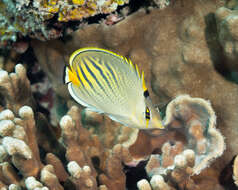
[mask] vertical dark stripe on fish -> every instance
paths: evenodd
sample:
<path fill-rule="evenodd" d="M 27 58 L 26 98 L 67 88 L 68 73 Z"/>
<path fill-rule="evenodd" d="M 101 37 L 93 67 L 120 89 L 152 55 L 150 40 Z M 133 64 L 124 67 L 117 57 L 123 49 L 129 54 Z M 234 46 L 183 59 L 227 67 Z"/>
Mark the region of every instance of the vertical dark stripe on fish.
<path fill-rule="evenodd" d="M 86 74 L 82 72 L 82 73 L 85 78 L 85 81 L 86 79 L 89 83 L 95 94 L 97 94 L 100 98 L 102 94 L 101 94 L 96 90 L 92 84 L 88 79 L 86 76 Z M 86 61 L 82 59 L 83 63 L 81 64 L 84 64 L 88 72 L 92 75 L 93 79 L 95 77 L 96 79 L 96 77 L 90 69 L 89 68 L 87 65 Z M 106 97 L 107 96 L 111 101 L 112 103 L 113 101 L 110 96 L 106 93 L 105 94 L 106 91 L 105 90 L 99 82 L 98 80 L 98 82 L 96 81 L 100 86 L 102 89 Z M 94 77 L 93 76 L 94 75 Z"/>
<path fill-rule="evenodd" d="M 95 90 L 92 84 L 88 79 L 86 75 L 81 67 L 81 65 L 79 65 L 79 68 L 84 78 L 90 86 L 93 91 L 95 92 Z M 85 89 L 87 90 L 86 87 Z"/>
<path fill-rule="evenodd" d="M 117 80 L 115 75 L 113 71 L 110 67 L 109 63 L 107 62 L 106 61 L 105 65 L 108 70 L 111 74 L 114 80 L 114 83 L 118 86 L 116 87 L 120 88 Z"/>
<path fill-rule="evenodd" d="M 97 78 L 88 66 L 86 62 L 85 61 L 84 59 L 83 62 L 85 65 L 88 71 L 94 79 L 100 88 L 104 91 L 105 91 L 105 90 L 98 80 Z"/>
<path fill-rule="evenodd" d="M 78 69 L 76 69 L 76 73 L 81 85 L 83 86 L 79 88 L 81 92 L 85 95 L 85 91 L 90 97 L 92 97 L 90 93 L 86 90 L 86 88 L 83 83 L 80 77 L 79 76 Z M 77 68 L 77 67 L 76 66 L 76 68 Z M 78 68 L 79 68 L 79 67 L 78 66 Z M 83 87 L 83 88 L 82 89 L 82 87 Z"/>
<path fill-rule="evenodd" d="M 97 67 L 97 63 L 96 63 L 92 60 L 89 58 L 87 59 L 91 62 L 95 69 L 97 69 L 100 73 L 102 77 L 105 81 L 113 93 L 115 94 L 112 87 L 111 86 L 111 85 L 107 78 L 104 74 L 102 70 L 98 65 Z M 98 64 L 103 65 L 100 59 Z"/>

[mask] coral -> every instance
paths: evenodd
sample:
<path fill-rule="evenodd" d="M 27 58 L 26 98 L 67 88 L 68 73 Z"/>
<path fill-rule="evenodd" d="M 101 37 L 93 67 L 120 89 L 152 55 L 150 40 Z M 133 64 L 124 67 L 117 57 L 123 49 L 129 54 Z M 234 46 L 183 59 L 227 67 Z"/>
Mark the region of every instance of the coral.
<path fill-rule="evenodd" d="M 224 7 L 220 7 L 216 12 L 217 27 L 219 40 L 221 46 L 222 46 L 225 57 L 227 61 L 226 60 L 226 65 L 228 69 L 232 72 L 237 72 L 238 51 L 236 47 L 237 47 L 238 42 L 237 41 L 238 36 L 237 35 L 238 32 L 237 27 L 238 21 L 237 16 L 238 14 L 236 9 L 231 9 Z"/>
<path fill-rule="evenodd" d="M 161 148 L 161 154 L 157 154 L 151 155 L 146 167 L 146 172 L 151 178 L 151 183 L 152 189 L 156 189 L 157 186 L 163 186 L 163 185 L 175 188 L 177 186 L 181 189 L 201 189 L 201 184 L 196 184 L 190 176 L 200 173 L 202 169 L 207 168 L 210 164 L 211 161 L 222 154 L 225 148 L 224 139 L 215 127 L 216 118 L 213 110 L 208 102 L 199 98 L 193 98 L 184 95 L 178 97 L 169 103 L 166 110 L 166 114 L 165 125 L 170 128 L 170 130 L 174 129 L 179 133 L 187 135 L 182 138 L 180 137 L 164 143 Z M 162 184 L 155 183 L 154 176 L 161 178 L 163 174 L 169 182 L 166 182 L 167 185 L 165 185 L 163 179 L 160 180 Z M 138 186 L 144 189 L 140 182 L 138 182 Z"/>
<path fill-rule="evenodd" d="M 185 95 L 181 95 L 169 103 L 166 110 L 166 118 L 164 123 L 167 127 L 172 128 L 178 129 L 181 133 L 186 134 L 187 142 L 187 148 L 191 148 L 195 151 L 196 155 L 196 161 L 199 161 L 195 165 L 193 169 L 193 174 L 199 174 L 201 170 L 207 167 L 212 160 L 222 155 L 225 148 L 224 138 L 219 131 L 215 128 L 216 120 L 215 112 L 213 110 L 209 102 L 204 100 L 200 98 L 192 98 Z M 161 149 L 165 152 L 169 150 L 169 154 L 174 152 L 169 145 L 165 145 L 167 146 Z M 181 145 L 175 142 L 175 149 L 181 150 Z M 182 133 L 181 130 L 186 130 Z"/>
<path fill-rule="evenodd" d="M 48 190 L 48 188 L 44 186 L 43 185 L 43 184 L 36 180 L 35 177 L 28 177 L 28 179 L 27 177 L 25 181 L 26 187 L 27 189 L 30 190 L 40 189 L 41 190 Z"/>
<path fill-rule="evenodd" d="M 30 106 L 21 106 L 20 102 L 17 107 L 12 105 L 19 103 L 16 101 L 9 101 L 0 114 L 0 135 L 2 139 L 0 146 L 1 158 L 0 179 L 6 187 L 13 184 L 30 189 L 65 189 L 65 187 L 79 189 L 104 189 L 117 190 L 126 188 L 126 176 L 123 170 L 125 164 L 133 168 L 142 160 L 149 158 L 146 168 L 147 175 L 153 180 L 150 183 L 145 180 L 138 182 L 138 189 L 148 189 L 152 186 L 158 186 L 157 181 L 158 175 L 166 175 L 175 184 L 181 188 L 196 188 L 200 187 L 189 177 L 194 174 L 199 174 L 201 170 L 207 167 L 211 161 L 222 154 L 224 149 L 224 143 L 223 138 L 215 127 L 216 117 L 210 103 L 200 98 L 192 98 L 187 95 L 180 95 L 168 104 L 164 121 L 165 126 L 168 130 L 159 135 L 153 130 L 149 135 L 146 132 L 124 127 L 99 114 L 86 110 L 82 114 L 82 118 L 78 107 L 72 106 L 66 115 L 60 119 L 61 135 L 59 139 L 55 138 L 55 133 L 43 115 L 39 112 L 34 113 Z M 16 65 L 16 73 L 8 74 L 5 70 L 0 84 L 5 89 L 4 93 L 8 94 L 8 98 L 14 100 L 16 94 L 10 93 L 13 88 L 18 95 L 23 92 L 14 89 L 18 89 L 14 82 L 9 82 L 11 79 L 15 81 L 20 80 L 25 81 L 28 86 L 28 82 L 23 65 Z M 162 152 L 162 155 L 157 154 L 151 155 L 155 151 Z M 39 147 L 45 154 L 40 156 Z M 22 176 L 17 175 L 16 167 Z M 175 185 L 167 184 L 167 186 L 173 187 Z M 18 74 L 18 78 L 12 78 Z M 31 95 L 29 88 L 28 91 L 29 95 Z M 9 108 L 14 109 L 13 113 Z M 67 170 L 64 168 L 67 164 Z M 100 126 L 100 130 L 96 128 Z"/>
<path fill-rule="evenodd" d="M 120 22 L 109 27 L 104 24 L 97 24 L 86 27 L 75 32 L 71 36 L 72 38 L 65 43 L 55 40 L 48 43 L 33 41 L 32 45 L 37 56 L 38 60 L 54 85 L 56 92 L 69 99 L 67 89 L 59 82 L 63 76 L 63 68 L 72 52 L 81 47 L 94 46 L 109 49 L 116 52 L 131 58 L 132 62 L 137 63 L 139 67 L 145 71 L 146 81 L 153 101 L 156 103 L 166 104 L 179 94 L 188 94 L 192 97 L 200 97 L 211 101 L 217 116 L 217 127 L 226 138 L 226 151 L 211 167 L 217 175 L 214 178 L 214 184 L 218 184 L 218 177 L 224 166 L 232 160 L 233 155 L 237 155 L 238 134 L 234 127 L 238 121 L 237 117 L 238 91 L 237 84 L 227 80 L 223 75 L 226 70 L 227 61 L 224 57 L 223 47 L 220 45 L 219 32 L 216 23 L 217 8 L 224 6 L 224 2 L 220 1 L 182 1 L 175 1 L 172 6 L 162 10 L 152 10 L 149 15 L 142 11 L 139 11 Z M 179 134 L 171 132 L 160 137 L 150 137 L 140 130 L 136 141 L 128 147 L 134 160 L 147 159 L 151 153 L 157 153 L 156 149 L 161 150 L 163 144 L 167 141 L 177 139 Z M 200 127 L 200 132 L 192 138 L 190 142 L 193 146 L 195 151 L 203 152 L 207 146 L 203 141 L 202 126 L 196 122 L 191 125 Z M 52 65 L 56 65 L 62 72 L 56 72 L 52 69 Z M 192 127 L 187 135 L 192 137 L 193 129 L 198 129 Z M 194 139 L 198 139 L 199 143 L 194 143 Z M 106 137 L 100 133 L 99 138 Z M 235 14 L 235 9 L 229 11 Z M 155 23 L 147 27 L 150 22 Z M 46 49 L 45 53 L 40 50 Z M 110 124 L 114 127 L 117 124 Z M 203 180 L 205 184 L 209 182 Z M 197 180 L 194 184 L 198 185 Z M 109 138 L 115 138 L 110 135 Z M 101 124 L 100 127 L 105 125 Z"/>
<path fill-rule="evenodd" d="M 223 75 L 226 65 L 226 61 L 223 56 L 223 51 L 219 41 L 215 16 L 216 10 L 220 7 L 224 6 L 224 2 L 220 1 L 192 1 L 185 0 L 181 1 L 174 1 L 173 5 L 162 10 L 154 9 L 148 14 L 141 10 L 118 23 L 109 27 L 104 24 L 97 24 L 86 27 L 75 32 L 71 36 L 72 38 L 64 43 L 56 40 L 46 43 L 33 40 L 32 45 L 39 62 L 43 69 L 47 74 L 52 82 L 55 91 L 66 99 L 69 99 L 67 88 L 60 83 L 63 76 L 63 68 L 72 52 L 82 47 L 94 46 L 109 49 L 116 52 L 131 58 L 132 62 L 137 63 L 139 68 L 145 71 L 146 80 L 153 102 L 156 103 L 166 104 L 179 94 L 188 94 L 193 97 L 199 97 L 210 100 L 218 118 L 217 127 L 227 139 L 226 143 L 227 147 L 225 154 L 216 163 L 213 167 L 220 172 L 225 165 L 229 163 L 234 155 L 237 155 L 238 133 L 234 128 L 238 120 L 237 114 L 238 110 L 237 106 L 238 102 L 238 89 L 237 84 L 228 81 Z M 145 156 L 153 152 L 149 145 L 146 150 L 138 148 L 140 143 L 143 147 L 143 142 L 152 144 L 161 147 L 158 140 L 154 137 L 149 139 L 146 134 L 140 132 L 138 134 L 143 141 L 134 146 L 130 146 L 130 150 L 139 157 Z M 57 72 L 51 68 L 57 66 L 61 72 Z M 151 22 L 156 23 L 145 28 Z M 171 139 L 171 135 L 164 137 Z M 165 142 L 161 140 L 161 145 Z"/>
<path fill-rule="evenodd" d="M 217 176 L 212 176 L 214 175 L 209 174 L 209 178 L 206 172 L 204 175 L 203 173 L 197 178 L 196 176 L 192 176 L 194 172 L 196 159 L 195 156 L 195 151 L 187 149 L 182 152 L 174 157 L 173 164 L 169 167 L 165 173 L 160 170 L 158 170 L 160 166 L 160 161 L 157 156 L 152 156 L 147 164 L 146 168 L 149 173 L 151 169 L 157 169 L 156 174 L 152 175 L 150 182 L 149 182 L 144 179 L 138 182 L 137 185 L 139 189 L 144 189 L 150 187 L 152 187 L 148 189 L 159 190 L 165 190 L 182 189 L 186 189 L 190 190 L 194 189 L 196 190 L 203 189 L 210 190 L 215 189 L 224 190 L 219 184 L 217 180 Z M 140 186 L 142 181 L 144 185 Z"/>
<path fill-rule="evenodd" d="M 31 88 L 29 80 L 27 79 L 26 72 L 25 68 L 21 65 L 17 65 L 15 68 L 15 73 L 8 74 L 5 70 L 0 70 L 0 90 L 1 88 L 0 97 L 1 97 L 0 104 L 0 111 L 4 108 L 6 108 L 11 109 L 14 113 L 18 113 L 19 108 L 23 106 L 24 105 L 28 105 L 34 108 L 35 106 L 35 101 L 33 97 L 31 92 Z"/>
<path fill-rule="evenodd" d="M 113 147 L 112 153 L 107 160 L 105 167 L 105 174 L 101 174 L 99 177 L 99 180 L 101 183 L 106 185 L 108 189 L 116 190 L 125 188 L 125 185 L 126 177 L 123 171 L 123 167 L 122 163 L 126 164 L 131 162 L 132 160 L 132 158 L 129 152 L 126 148 L 119 144 Z"/>
<path fill-rule="evenodd" d="M 12 162 L 16 168 L 20 171 L 23 176 L 37 176 L 39 171 L 42 166 L 40 159 L 38 146 L 36 140 L 36 134 L 35 123 L 32 108 L 25 106 L 20 108 L 19 112 L 20 118 L 12 117 L 13 113 L 9 110 L 5 110 L 1 112 L 2 118 L 1 122 L 6 124 L 1 126 L 5 129 L 6 133 L 2 133 L 1 136 L 3 138 L 1 143 L 4 149 L 10 157 Z M 12 126 L 13 127 L 9 128 L 10 121 Z M 6 158 L 2 160 L 4 161 L 6 159 Z"/>
<path fill-rule="evenodd" d="M 218 8 L 225 5 L 220 1 L 174 1 L 173 6 L 160 10 L 152 10 L 149 15 L 142 11 L 136 13 L 116 24 L 109 27 L 105 23 L 88 26 L 72 34 L 72 39 L 65 42 L 54 40 L 46 43 L 37 41 L 31 41 L 39 62 L 49 77 L 55 91 L 67 100 L 69 100 L 67 89 L 62 84 L 63 68 L 67 61 L 70 54 L 76 49 L 87 46 L 95 46 L 110 49 L 131 58 L 136 63 L 146 72 L 146 80 L 153 100 L 165 104 L 169 102 L 164 120 L 169 131 L 159 136 L 152 136 L 142 131 L 132 131 L 113 122 L 103 116 L 84 110 L 81 118 L 79 108 L 72 107 L 70 112 L 61 121 L 65 119 L 68 126 L 61 125 L 63 133 L 59 141 L 64 143 L 66 153 L 66 160 L 62 159 L 65 152 L 60 154 L 56 152 L 52 153 L 55 149 L 53 144 L 57 139 L 49 144 L 49 137 L 39 134 L 37 139 L 47 153 L 46 164 L 52 165 L 55 169 L 47 172 L 57 177 L 63 187 L 69 184 L 68 181 L 86 189 L 86 180 L 81 181 L 72 172 L 64 170 L 67 163 L 76 161 L 78 165 L 80 176 L 88 176 L 93 188 L 97 177 L 100 185 L 99 189 L 110 189 L 114 180 L 117 185 L 116 189 L 125 189 L 125 172 L 123 172 L 123 164 L 136 167 L 139 161 L 149 159 L 145 168 L 151 179 L 138 183 L 138 189 L 174 189 L 186 187 L 188 189 L 223 189 L 219 184 L 218 177 L 224 166 L 231 161 L 232 157 L 237 154 L 237 131 L 234 127 L 238 121 L 237 116 L 238 90 L 237 85 L 225 79 L 223 75 L 223 69 L 228 67 L 231 71 L 235 70 L 236 51 L 226 52 L 224 44 L 232 42 L 234 46 L 236 41 L 232 31 L 237 28 L 227 21 L 236 14 L 234 9 Z M 224 146 L 222 138 L 215 128 L 215 115 L 208 102 L 201 99 L 191 98 L 192 97 L 199 97 L 210 100 L 217 115 L 217 127 L 226 138 L 227 149 L 221 158 L 197 175 L 190 175 L 199 172 L 210 164 L 213 159 L 222 153 Z M 11 183 L 6 181 L 9 179 L 16 184 L 21 176 L 10 175 L 5 174 L 4 180 L 0 177 L 1 186 L 7 188 Z M 11 122 L 4 122 L 7 129 L 0 128 L 1 135 L 7 134 L 15 130 Z M 19 103 L 16 110 L 8 99 L 9 107 L 14 113 L 8 117 L 15 117 L 23 104 Z M 9 156 L 3 145 L 0 150 L 3 162 L 8 163 Z M 39 114 L 35 119 L 39 125 L 50 127 Z M 85 166 L 91 170 L 91 174 L 80 174 Z M 174 99 L 179 94 L 190 94 L 190 97 L 185 96 Z M 189 160 L 186 153 L 196 156 Z M 231 17 L 227 16 L 222 17 L 222 9 L 224 14 L 228 12 Z M 227 24 L 232 28 L 231 33 L 226 29 Z M 128 160 L 123 158 L 123 154 L 129 155 Z M 37 181 L 45 185 L 40 178 L 36 177 Z M 236 177 L 236 163 L 233 172 Z M 11 98 L 15 93 L 11 93 L 7 98 Z M 68 105 L 73 105 L 72 101 L 68 101 Z M 3 110 L 7 104 L 1 104 Z M 146 27 L 151 22 L 156 23 Z M 6 100 L 4 93 L 1 97 Z M 222 36 L 222 30 L 226 35 Z"/>
<path fill-rule="evenodd" d="M 76 189 L 96 189 L 97 187 L 96 179 L 92 176 L 90 167 L 89 166 L 85 166 L 82 168 L 76 163 L 78 162 L 72 161 L 67 164 L 68 170 L 72 177 L 72 180 L 76 187 Z"/>
<path fill-rule="evenodd" d="M 55 173 L 54 168 L 52 165 L 46 165 L 41 171 L 41 176 L 40 181 L 41 181 L 48 187 L 50 188 L 48 189 L 57 190 L 62 190 L 64 189 L 60 183 Z"/>
<path fill-rule="evenodd" d="M 146 181 L 148 180 L 142 180 L 138 182 L 137 185 L 138 189 L 141 190 L 151 190 L 151 188 L 148 182 Z"/>
<path fill-rule="evenodd" d="M 17 171 L 10 165 L 12 164 L 18 169 L 22 176 L 26 177 L 29 176 L 37 176 L 42 166 L 42 164 L 40 160 L 38 146 L 36 141 L 35 124 L 32 109 L 26 106 L 19 109 L 19 114 L 22 118 L 16 118 L 13 113 L 9 110 L 5 110 L 0 113 L 1 115 L 2 131 L 6 131 L 1 134 L 2 141 L 1 144 L 1 149 L 2 153 L 1 160 L 1 181 L 8 185 L 13 184 L 20 185 L 20 178 L 17 174 Z M 12 126 L 9 128 L 10 124 Z"/>
<path fill-rule="evenodd" d="M 238 187 L 238 157 L 237 155 L 234 161 L 233 170 L 233 176 L 234 182 Z"/>
<path fill-rule="evenodd" d="M 114 146 L 111 150 L 102 144 L 99 139 L 96 135 L 92 134 L 81 125 L 80 110 L 74 105 L 65 116 L 61 119 L 60 123 L 62 130 L 62 139 L 67 148 L 66 156 L 68 161 L 76 161 L 79 165 L 77 168 L 81 168 L 79 166 L 87 166 L 90 170 L 91 176 L 90 180 L 90 184 L 92 184 L 92 188 L 95 187 L 96 182 L 95 177 L 98 175 L 92 162 L 92 160 L 98 163 L 97 168 L 104 172 L 99 177 L 100 184 L 104 184 L 108 188 L 112 190 L 115 189 L 125 189 L 125 176 L 122 170 L 123 170 L 122 163 L 129 163 L 133 161 L 127 148 L 119 144 Z M 72 171 L 76 176 L 80 175 L 82 169 L 77 169 L 79 171 L 79 175 L 76 169 Z M 75 182 L 81 189 L 86 183 L 84 181 L 83 185 L 81 181 L 79 182 Z M 73 167 L 76 163 L 72 163 Z M 108 136 L 109 138 L 110 132 Z"/>
<path fill-rule="evenodd" d="M 107 187 L 115 188 L 114 181 L 118 181 L 116 188 L 125 189 L 125 176 L 123 173 L 123 167 L 122 163 L 128 163 L 132 161 L 128 149 L 119 144 L 111 150 L 108 142 L 104 139 L 105 144 L 109 147 L 103 146 L 98 137 L 81 126 L 81 122 L 80 111 L 77 107 L 73 106 L 68 113 L 61 119 L 60 124 L 62 131 L 61 144 L 56 138 L 50 125 L 44 116 L 40 112 L 33 113 L 33 110 L 28 106 L 22 106 L 22 102 L 15 101 L 16 94 L 20 94 L 23 92 L 18 90 L 17 81 L 24 82 L 28 85 L 29 83 L 23 66 L 18 64 L 16 67 L 16 73 L 9 74 L 5 71 L 0 71 L 3 73 L 0 85 L 4 89 L 3 96 L 11 100 L 2 106 L 2 112 L 0 112 L 0 136 L 2 137 L 0 149 L 1 153 L 1 163 L 4 163 L 1 176 L 5 185 L 15 184 L 20 185 L 24 182 L 28 189 L 33 189 L 37 187 L 41 188 L 60 189 L 64 188 L 59 182 L 67 184 L 69 180 L 76 189 L 97 189 L 97 187 L 104 189 Z M 97 169 L 104 172 L 100 174 L 100 183 L 105 185 L 99 186 L 95 178 L 99 175 L 96 170 Z M 47 154 L 42 159 L 39 153 L 38 144 Z M 17 176 L 15 169 L 11 168 L 11 163 L 21 172 L 22 177 Z M 89 118 L 84 121 L 89 124 L 92 114 L 86 114 Z M 65 169 L 64 166 L 68 161 L 68 173 Z M 12 83 L 11 76 L 16 76 Z M 31 92 L 27 85 L 26 91 Z M 23 99 L 24 105 L 28 102 Z M 26 99 L 32 98 L 29 92 L 30 97 Z M 14 109 L 13 113 L 10 109 Z M 124 141 L 129 140 L 124 138 Z M 127 129 L 124 133 L 128 132 Z M 15 93 L 12 92 L 14 89 Z"/>
<path fill-rule="evenodd" d="M 47 40 L 58 37 L 62 35 L 62 28 L 58 27 L 54 27 L 61 22 L 66 22 L 74 20 L 82 21 L 82 19 L 91 17 L 98 14 L 107 14 L 112 12 L 116 10 L 119 5 L 123 5 L 129 1 L 125 0 L 115 0 L 109 1 L 99 0 L 95 1 L 91 0 L 90 1 L 78 0 L 68 1 L 56 0 L 45 0 L 21 1 L 5 0 L 0 3 L 0 39 L 1 45 L 8 41 L 16 41 L 19 36 L 25 36 L 27 35 L 38 39 Z M 51 27 L 48 21 L 54 17 L 59 21 L 54 21 L 55 26 Z"/>
<path fill-rule="evenodd" d="M 9 110 L 5 110 L 0 113 L 2 126 L 1 124 L 2 131 L 1 136 L 2 140 L 1 145 L 1 149 L 0 180 L 6 185 L 16 184 L 24 187 L 23 181 L 27 189 L 32 190 L 37 188 L 44 189 L 65 189 L 59 182 L 65 182 L 68 180 L 72 181 L 76 189 L 92 189 L 96 189 L 96 181 L 94 177 L 89 174 L 91 174 L 91 170 L 89 166 L 85 166 L 81 169 L 75 161 L 69 162 L 68 165 L 68 169 L 69 175 L 65 170 L 60 159 L 51 153 L 46 154 L 46 163 L 53 163 L 44 166 L 41 160 L 38 147 L 38 143 L 36 135 L 36 127 L 33 112 L 31 108 L 27 106 L 24 106 L 19 109 L 19 114 L 20 118 L 15 117 L 13 113 Z M 12 165 L 20 171 L 21 176 L 18 176 L 17 171 L 10 165 Z M 76 164 L 76 168 L 72 167 Z M 75 163 L 73 166 L 71 162 Z M 78 168 L 79 171 L 74 170 Z"/>

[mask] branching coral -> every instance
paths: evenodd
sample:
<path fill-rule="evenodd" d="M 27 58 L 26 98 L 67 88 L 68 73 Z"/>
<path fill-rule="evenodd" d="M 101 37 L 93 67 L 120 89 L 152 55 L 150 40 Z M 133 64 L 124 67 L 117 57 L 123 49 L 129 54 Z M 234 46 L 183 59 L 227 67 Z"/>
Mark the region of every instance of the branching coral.
<path fill-rule="evenodd" d="M 18 177 L 17 172 L 10 166 L 12 165 L 8 163 L 11 159 L 11 163 L 18 169 L 22 176 L 26 177 L 31 176 L 36 177 L 42 166 L 40 159 L 38 146 L 36 140 L 35 123 L 32 108 L 25 106 L 20 109 L 19 112 L 20 118 L 14 117 L 14 114 L 9 110 L 5 110 L 0 113 L 1 115 L 2 130 L 6 132 L 1 134 L 2 141 L 1 146 L 3 147 L 2 152 L 2 156 L 1 160 L 2 164 L 1 176 L 1 180 L 8 185 L 13 184 L 20 185 L 20 177 Z M 9 129 L 9 123 L 12 126 Z"/>
<path fill-rule="evenodd" d="M 20 185 L 25 184 L 28 189 L 42 188 L 59 189 L 65 188 L 60 183 L 64 183 L 77 189 L 104 189 L 108 187 L 125 189 L 125 176 L 122 171 L 123 168 L 122 163 L 131 162 L 131 158 L 128 149 L 121 145 L 115 146 L 112 151 L 102 145 L 97 136 L 93 135 L 86 129 L 81 126 L 80 110 L 75 106 L 71 108 L 67 115 L 62 118 L 60 124 L 62 128 L 62 145 L 57 141 L 49 124 L 41 113 L 33 113 L 32 109 L 28 106 L 21 106 L 21 102 L 13 101 L 8 101 L 2 107 L 2 112 L 0 112 L 0 134 L 2 138 L 0 149 L 1 153 L 2 171 L 0 178 L 5 185 L 15 184 Z M 9 99 L 15 100 L 16 95 L 11 91 L 16 91 L 17 94 L 23 92 L 18 90 L 18 80 L 25 84 L 29 84 L 22 65 L 16 65 L 16 74 L 14 73 L 9 76 L 7 72 L 1 71 L 3 73 L 0 85 L 4 89 L 3 94 L 4 98 L 7 94 Z M 40 157 L 38 145 L 47 153 L 45 158 Z M 100 177 L 100 183 L 106 185 L 98 185 L 96 179 L 98 175 L 97 170 L 103 171 Z M 11 164 L 17 168 L 23 177 L 19 177 Z M 68 173 L 64 166 L 68 161 Z M 118 186 L 114 186 L 114 180 L 118 181 Z M 44 166 L 42 159 L 48 164 Z M 12 108 L 14 113 L 9 109 L 3 108 Z M 29 94 L 31 99 L 31 92 Z"/>
<path fill-rule="evenodd" d="M 148 181 L 144 179 L 138 182 L 137 185 L 140 190 L 148 189 L 157 190 L 171 190 L 180 189 L 197 190 L 202 189 L 211 190 L 215 189 L 219 190 L 223 190 L 223 189 L 218 183 L 216 176 L 213 177 L 206 174 L 202 174 L 198 179 L 196 177 L 192 176 L 193 172 L 193 169 L 195 161 L 195 153 L 191 150 L 187 149 L 180 154 L 175 157 L 174 160 L 173 167 L 172 167 L 168 169 L 166 174 L 156 174 L 151 177 L 150 181 Z M 146 168 L 155 166 L 155 168 L 158 167 L 155 163 L 159 164 L 158 163 L 158 158 L 151 156 L 149 163 L 148 163 Z"/>
<path fill-rule="evenodd" d="M 75 161 L 80 165 L 78 167 L 75 162 L 72 163 L 72 167 L 76 166 L 75 167 L 79 169 L 73 169 L 71 173 L 74 173 L 76 182 L 74 183 L 78 184 L 78 187 L 82 188 L 87 185 L 87 181 L 89 181 L 92 187 L 91 188 L 95 187 L 96 182 L 95 177 L 98 175 L 95 168 L 99 169 L 104 172 L 99 176 L 99 180 L 100 184 L 104 184 L 108 188 L 112 190 L 115 189 L 125 189 L 125 175 L 122 170 L 123 170 L 122 163 L 131 163 L 132 159 L 128 150 L 128 149 L 119 144 L 114 146 L 112 151 L 103 146 L 96 135 L 91 135 L 89 131 L 82 127 L 80 123 L 80 113 L 77 107 L 73 106 L 70 110 L 67 115 L 62 118 L 60 124 L 63 132 L 62 139 L 67 148 L 66 158 L 71 161 Z M 82 167 L 87 166 L 87 168 L 90 168 L 91 178 L 84 182 L 82 178 L 81 182 L 77 182 L 77 176 L 81 176 L 83 178 L 84 174 Z M 99 163 L 97 165 L 93 164 L 92 160 Z M 82 171 L 82 175 L 80 171 Z"/>
<path fill-rule="evenodd" d="M 51 153 L 47 154 L 46 159 L 46 163 L 53 163 L 44 166 L 41 160 L 37 142 L 35 121 L 32 109 L 27 106 L 23 106 L 19 111 L 20 118 L 14 117 L 14 114 L 9 110 L 5 110 L 0 113 L 1 117 L 2 129 L 1 137 L 2 137 L 1 149 L 0 180 L 6 185 L 16 184 L 22 186 L 23 180 L 27 189 L 32 190 L 39 188 L 42 189 L 65 189 L 60 183 L 69 180 L 73 183 L 76 189 L 93 189 L 97 188 L 95 177 L 91 175 L 91 167 L 85 166 L 81 169 L 75 161 L 68 163 L 68 169 L 69 175 L 65 170 L 61 162 L 57 157 Z M 14 165 L 16 167 L 22 176 L 18 176 L 16 170 L 10 165 Z"/>
<path fill-rule="evenodd" d="M 167 107 L 166 114 L 165 125 L 171 129 L 178 130 L 178 133 L 185 134 L 187 135 L 183 138 L 176 138 L 169 142 L 164 143 L 161 149 L 161 155 L 159 154 L 151 155 L 146 167 L 146 172 L 151 178 L 150 183 L 153 189 L 159 188 L 165 186 L 169 189 L 179 187 L 179 189 L 200 189 L 200 184 L 196 184 L 190 176 L 195 174 L 199 174 L 201 170 L 209 166 L 211 161 L 222 154 L 225 148 L 224 140 L 219 131 L 215 127 L 215 121 L 216 119 L 215 114 L 211 107 L 209 102 L 199 98 L 194 98 L 184 95 L 178 97 L 169 103 Z M 138 183 L 138 188 L 143 189 L 150 184 L 142 181 Z M 158 184 L 155 181 L 154 176 L 160 179 Z M 165 177 L 167 182 L 165 183 L 162 179 L 161 174 Z"/>
<path fill-rule="evenodd" d="M 42 114 L 36 113 L 28 106 L 21 106 L 21 104 L 15 108 L 10 104 L 18 101 L 9 102 L 4 106 L 14 109 L 14 113 L 9 109 L 4 109 L 0 114 L 0 135 L 2 139 L 0 149 L 1 156 L 0 179 L 6 187 L 14 184 L 21 186 L 26 186 L 27 189 L 64 189 L 65 187 L 79 189 L 104 189 L 117 190 L 126 188 L 126 176 L 123 170 L 123 165 L 136 166 L 138 162 L 150 157 L 146 167 L 146 172 L 151 179 L 150 183 L 144 180 L 138 183 L 138 189 L 161 186 L 170 187 L 178 186 L 181 188 L 185 187 L 189 189 L 200 187 L 189 177 L 193 174 L 197 174 L 209 165 L 210 161 L 223 153 L 224 147 L 224 143 L 223 138 L 215 127 L 215 114 L 209 102 L 199 98 L 192 98 L 187 95 L 183 95 L 176 98 L 168 104 L 164 124 L 169 130 L 158 136 L 152 136 L 144 132 L 124 127 L 111 121 L 103 116 L 85 110 L 82 120 L 79 107 L 72 106 L 68 113 L 61 119 L 60 124 L 62 131 L 61 137 L 58 142 L 48 123 Z M 7 72 L 0 71 L 4 73 L 1 85 L 5 90 L 11 99 L 16 94 L 8 92 L 17 87 L 8 82 L 11 78 Z M 19 73 L 19 77 L 13 81 L 21 80 L 29 82 L 24 72 L 22 65 L 16 65 L 16 74 L 9 74 L 14 76 Z M 46 156 L 40 156 L 39 147 L 46 152 Z M 161 175 L 171 182 L 163 182 Z M 161 155 L 157 154 L 151 155 L 152 152 L 156 153 L 158 151 L 163 153 Z M 17 175 L 16 167 L 22 176 Z M 111 138 L 116 132 L 118 136 Z M 95 128 L 100 126 L 100 130 Z M 67 164 L 67 170 L 64 168 Z M 160 182 L 156 181 L 160 178 Z"/>
<path fill-rule="evenodd" d="M 0 95 L 1 98 L 0 103 L 0 110 L 4 109 L 2 108 L 7 108 L 11 109 L 14 113 L 18 113 L 19 108 L 24 105 L 28 105 L 34 108 L 35 104 L 31 91 L 30 83 L 28 79 L 27 80 L 26 72 L 25 68 L 21 65 L 20 64 L 15 67 L 15 73 L 8 74 L 5 70 L 0 70 L 0 90 L 1 88 Z"/>

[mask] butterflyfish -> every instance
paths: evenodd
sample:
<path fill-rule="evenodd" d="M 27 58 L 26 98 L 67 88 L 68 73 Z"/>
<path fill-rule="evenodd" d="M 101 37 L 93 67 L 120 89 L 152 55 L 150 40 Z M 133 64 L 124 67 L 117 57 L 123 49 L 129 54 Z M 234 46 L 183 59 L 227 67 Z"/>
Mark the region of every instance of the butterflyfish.
<path fill-rule="evenodd" d="M 92 111 L 105 114 L 114 120 L 126 126 L 141 129 L 163 129 L 164 127 L 161 120 L 159 112 L 153 107 L 145 81 L 144 76 L 144 72 L 140 73 L 138 67 L 131 62 L 131 60 L 125 57 L 108 50 L 97 48 L 83 48 L 76 51 L 70 56 L 69 63 L 65 68 L 65 73 L 64 80 L 67 85 L 70 94 L 76 102 L 86 107 Z"/>

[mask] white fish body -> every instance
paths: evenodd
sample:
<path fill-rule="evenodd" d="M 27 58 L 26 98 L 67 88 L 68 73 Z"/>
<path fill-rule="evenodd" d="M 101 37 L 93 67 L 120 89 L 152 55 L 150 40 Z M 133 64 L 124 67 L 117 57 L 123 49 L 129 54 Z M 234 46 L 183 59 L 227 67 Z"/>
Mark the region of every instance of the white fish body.
<path fill-rule="evenodd" d="M 106 114 L 112 119 L 121 123 L 127 126 L 142 129 L 163 128 L 160 118 L 151 105 L 147 105 L 150 101 L 148 95 L 145 97 L 148 92 L 144 80 L 144 74 L 140 75 L 138 68 L 131 63 L 131 61 L 110 51 L 98 48 L 84 48 L 76 51 L 71 55 L 69 63 L 65 70 L 65 81 L 68 85 L 68 90 L 75 101 L 93 111 Z"/>

